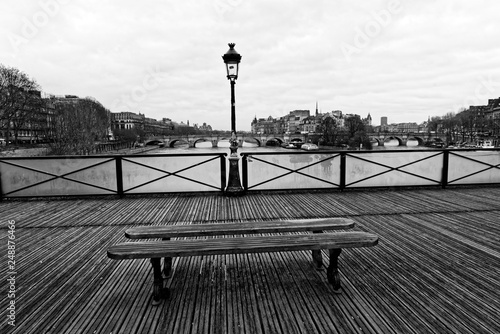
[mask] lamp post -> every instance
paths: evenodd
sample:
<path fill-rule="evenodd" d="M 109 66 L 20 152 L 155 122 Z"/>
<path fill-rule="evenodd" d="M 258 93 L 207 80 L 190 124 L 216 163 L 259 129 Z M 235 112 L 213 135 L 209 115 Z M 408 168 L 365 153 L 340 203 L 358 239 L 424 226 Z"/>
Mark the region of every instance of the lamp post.
<path fill-rule="evenodd" d="M 238 196 L 243 194 L 244 190 L 241 185 L 239 171 L 239 158 L 237 153 L 238 145 L 238 141 L 236 136 L 235 103 L 234 85 L 238 75 L 239 64 L 242 56 L 234 49 L 235 43 L 228 43 L 230 48 L 222 57 L 226 66 L 227 74 L 227 78 L 230 82 L 231 90 L 231 137 L 229 141 L 230 143 L 229 170 L 229 177 L 228 184 L 225 191 L 226 195 L 231 196 Z"/>

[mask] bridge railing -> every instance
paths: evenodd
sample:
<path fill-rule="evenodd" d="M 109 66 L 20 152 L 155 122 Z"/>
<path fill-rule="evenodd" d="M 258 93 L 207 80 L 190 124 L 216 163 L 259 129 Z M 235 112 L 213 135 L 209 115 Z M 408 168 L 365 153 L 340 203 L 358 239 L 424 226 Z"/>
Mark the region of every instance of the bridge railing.
<path fill-rule="evenodd" d="M 458 185 L 500 184 L 500 149 L 437 150 L 334 151 L 318 151 L 250 152 L 242 153 L 241 168 L 242 186 L 248 191 L 277 190 L 343 189 L 389 187 L 434 186 L 443 187 Z M 197 153 L 191 154 L 159 154 L 111 156 L 85 156 L 0 158 L 0 182 L 1 198 L 58 196 L 109 195 L 197 192 L 225 192 L 228 169 L 227 153 Z"/>
<path fill-rule="evenodd" d="M 2 198 L 13 197 L 77 196 L 88 195 L 117 195 L 186 192 L 222 192 L 226 186 L 226 166 L 225 159 L 226 153 L 202 153 L 200 154 L 136 155 L 112 156 L 83 156 L 8 158 L 0 158 L 0 182 Z"/>
<path fill-rule="evenodd" d="M 500 184 L 500 150 L 494 149 L 468 150 L 446 150 L 396 150 L 374 151 L 335 151 L 299 152 L 243 153 L 243 165 L 242 169 L 243 181 L 243 187 L 248 191 L 256 190 L 337 189 L 387 187 L 430 186 L 467 185 Z"/>

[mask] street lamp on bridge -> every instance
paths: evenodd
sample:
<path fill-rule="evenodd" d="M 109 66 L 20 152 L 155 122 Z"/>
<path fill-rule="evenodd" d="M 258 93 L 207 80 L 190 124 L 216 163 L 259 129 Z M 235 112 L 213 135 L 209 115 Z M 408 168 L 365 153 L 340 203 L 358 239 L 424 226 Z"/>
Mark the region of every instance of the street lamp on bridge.
<path fill-rule="evenodd" d="M 229 170 L 229 177 L 228 184 L 225 191 L 226 195 L 231 196 L 236 196 L 241 195 L 245 192 L 241 185 L 239 171 L 239 158 L 237 153 L 238 145 L 238 141 L 236 136 L 235 103 L 235 97 L 234 88 L 235 82 L 238 77 L 239 64 L 242 56 L 234 49 L 235 43 L 228 43 L 230 48 L 222 57 L 226 65 L 227 75 L 227 79 L 230 80 L 231 92 L 231 137 L 229 141 L 230 143 Z"/>

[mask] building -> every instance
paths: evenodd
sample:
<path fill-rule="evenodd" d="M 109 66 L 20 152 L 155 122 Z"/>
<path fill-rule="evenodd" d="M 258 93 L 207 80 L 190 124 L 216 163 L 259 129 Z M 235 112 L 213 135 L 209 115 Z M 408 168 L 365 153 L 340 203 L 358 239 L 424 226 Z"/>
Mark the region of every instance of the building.
<path fill-rule="evenodd" d="M 419 126 L 418 124 L 414 122 L 409 122 L 411 123 L 399 123 L 395 125 L 395 130 L 396 132 L 407 133 L 415 133 L 419 132 Z"/>
<path fill-rule="evenodd" d="M 50 125 L 54 117 L 54 104 L 49 100 L 44 97 L 40 91 L 28 91 L 29 98 L 26 98 L 27 103 L 10 118 L 0 120 L 0 138 L 9 138 L 9 142 L 17 139 L 17 143 L 36 143 L 49 141 L 51 137 Z"/>
<path fill-rule="evenodd" d="M 310 116 L 308 117 L 303 119 L 301 129 L 300 127 L 300 132 L 304 134 L 307 133 L 315 133 L 319 131 L 320 121 L 318 124 L 318 119 L 320 120 L 322 119 L 317 117 L 319 116 Z"/>
<path fill-rule="evenodd" d="M 119 129 L 125 130 L 136 129 L 144 129 L 145 119 L 145 115 L 141 114 L 136 114 L 132 112 L 121 112 L 111 113 L 111 126 L 112 130 Z"/>
<path fill-rule="evenodd" d="M 144 120 L 144 130 L 147 135 L 154 136 L 159 136 L 165 134 L 165 130 L 164 132 L 165 127 L 163 122 L 152 118 L 145 117 Z"/>
<path fill-rule="evenodd" d="M 285 133 L 292 134 L 297 133 L 301 133 L 303 130 L 303 123 L 304 119 L 310 117 L 310 110 L 295 110 L 290 112 L 288 115 L 284 116 L 284 121 L 287 126 Z"/>
<path fill-rule="evenodd" d="M 274 118 L 270 116 L 266 118 L 258 118 L 255 116 L 251 123 L 251 132 L 254 134 L 268 135 L 269 134 L 295 134 L 318 133 L 322 132 L 322 125 L 327 118 L 332 118 L 335 122 L 336 126 L 340 128 L 344 127 L 345 119 L 354 116 L 360 117 L 357 115 L 346 115 L 340 110 L 335 110 L 325 113 L 320 113 L 316 105 L 316 109 L 314 115 L 311 115 L 310 110 L 295 110 L 291 111 L 286 115 L 279 118 Z M 367 125 L 371 125 L 372 121 L 371 115 L 370 114 L 362 121 Z"/>
<path fill-rule="evenodd" d="M 369 112 L 368 115 L 366 119 L 363 119 L 364 123 L 369 126 L 372 126 L 372 118 Z"/>
<path fill-rule="evenodd" d="M 500 142 L 500 97 L 495 99 L 489 99 L 486 107 L 484 111 L 484 115 L 490 125 L 490 136 L 494 137 L 497 144 L 497 146 Z"/>
<path fill-rule="evenodd" d="M 251 124 L 251 132 L 254 134 L 281 134 L 316 133 L 321 131 L 321 125 L 326 117 L 331 117 L 335 118 L 338 124 L 343 124 L 342 115 L 343 117 L 342 111 L 338 110 L 323 114 L 318 112 L 317 108 L 315 114 L 311 115 L 310 110 L 296 110 L 290 111 L 287 115 L 277 118 L 270 116 L 267 118 L 260 118 L 254 117 Z"/>
<path fill-rule="evenodd" d="M 212 127 L 205 122 L 200 126 L 198 124 L 194 124 L 194 128 L 199 131 L 207 132 L 211 132 L 213 131 Z"/>
<path fill-rule="evenodd" d="M 264 134 L 274 134 L 277 128 L 281 128 L 280 127 L 276 127 L 276 123 L 277 121 L 270 116 L 267 119 L 263 118 L 258 119 L 255 117 L 251 124 L 251 129 L 252 133 L 261 135 Z"/>

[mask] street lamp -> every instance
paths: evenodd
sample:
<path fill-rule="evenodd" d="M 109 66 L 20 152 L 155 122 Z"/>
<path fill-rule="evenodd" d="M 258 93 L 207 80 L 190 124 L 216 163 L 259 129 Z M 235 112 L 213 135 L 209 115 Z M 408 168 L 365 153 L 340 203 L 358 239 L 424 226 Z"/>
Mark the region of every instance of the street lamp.
<path fill-rule="evenodd" d="M 229 141 L 230 143 L 229 170 L 229 178 L 227 187 L 225 191 L 226 195 L 231 196 L 243 195 L 244 190 L 241 185 L 239 173 L 239 168 L 238 164 L 239 158 L 237 153 L 238 145 L 238 141 L 236 136 L 235 115 L 235 97 L 234 88 L 235 82 L 238 77 L 238 72 L 241 55 L 234 49 L 235 43 L 228 43 L 230 48 L 222 57 L 226 66 L 228 80 L 230 80 L 231 90 L 231 137 Z"/>

